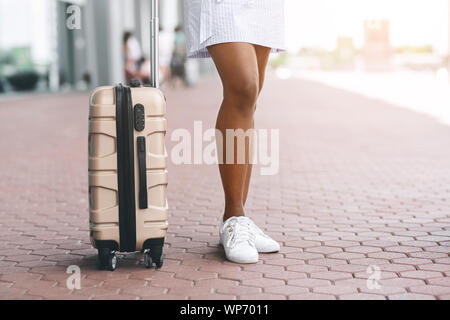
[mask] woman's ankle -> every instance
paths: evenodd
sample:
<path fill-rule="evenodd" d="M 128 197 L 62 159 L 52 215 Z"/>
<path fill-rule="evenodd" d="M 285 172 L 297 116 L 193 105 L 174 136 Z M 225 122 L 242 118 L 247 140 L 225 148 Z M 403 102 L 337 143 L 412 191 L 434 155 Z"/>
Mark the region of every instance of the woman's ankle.
<path fill-rule="evenodd" d="M 241 205 L 226 205 L 223 217 L 223 221 L 225 221 L 233 217 L 236 217 L 245 216 L 245 212 L 243 206 Z"/>
<path fill-rule="evenodd" d="M 233 214 L 229 215 L 225 214 L 223 216 L 223 220 L 224 222 L 233 217 L 241 217 L 246 215 L 244 213 L 240 213 L 238 214 Z"/>

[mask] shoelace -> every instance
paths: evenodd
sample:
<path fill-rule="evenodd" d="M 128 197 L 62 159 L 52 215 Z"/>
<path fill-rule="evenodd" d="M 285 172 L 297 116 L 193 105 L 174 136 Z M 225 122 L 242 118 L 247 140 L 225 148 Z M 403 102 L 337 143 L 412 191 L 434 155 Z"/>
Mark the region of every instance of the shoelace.
<path fill-rule="evenodd" d="M 265 237 L 266 238 L 270 239 L 270 237 L 263 232 L 262 229 L 259 228 L 253 221 L 249 219 L 249 222 L 254 231 L 261 236 Z"/>
<path fill-rule="evenodd" d="M 246 219 L 241 217 L 235 218 L 237 219 L 232 219 L 226 227 L 228 232 L 229 232 L 230 236 L 227 242 L 227 247 L 234 247 L 236 244 L 247 241 L 253 245 L 255 241 L 255 236 L 252 230 L 251 223 Z"/>

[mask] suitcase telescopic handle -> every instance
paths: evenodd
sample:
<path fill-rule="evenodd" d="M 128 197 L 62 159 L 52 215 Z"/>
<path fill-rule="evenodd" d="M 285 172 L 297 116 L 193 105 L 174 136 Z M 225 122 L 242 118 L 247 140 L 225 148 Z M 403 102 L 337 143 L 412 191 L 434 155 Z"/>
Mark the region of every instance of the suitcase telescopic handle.
<path fill-rule="evenodd" d="M 159 88 L 159 13 L 158 15 L 159 9 L 159 0 L 151 0 L 151 28 L 150 33 L 151 37 L 150 42 L 150 53 L 151 75 L 151 86 L 155 88 Z"/>

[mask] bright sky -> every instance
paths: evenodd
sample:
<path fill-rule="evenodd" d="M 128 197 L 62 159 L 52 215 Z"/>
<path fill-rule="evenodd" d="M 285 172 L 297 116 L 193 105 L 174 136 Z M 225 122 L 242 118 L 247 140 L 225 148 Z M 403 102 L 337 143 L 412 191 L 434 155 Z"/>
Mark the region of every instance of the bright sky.
<path fill-rule="evenodd" d="M 330 49 L 335 48 L 337 36 L 352 36 L 356 46 L 360 47 L 364 40 L 363 24 L 364 20 L 386 18 L 391 21 L 391 39 L 394 46 L 409 45 L 421 45 L 430 44 L 440 53 L 447 53 L 450 39 L 448 34 L 449 30 L 448 20 L 450 15 L 449 4 L 450 0 L 286 0 L 286 17 L 287 41 L 289 49 L 296 51 L 303 46 L 317 46 Z"/>

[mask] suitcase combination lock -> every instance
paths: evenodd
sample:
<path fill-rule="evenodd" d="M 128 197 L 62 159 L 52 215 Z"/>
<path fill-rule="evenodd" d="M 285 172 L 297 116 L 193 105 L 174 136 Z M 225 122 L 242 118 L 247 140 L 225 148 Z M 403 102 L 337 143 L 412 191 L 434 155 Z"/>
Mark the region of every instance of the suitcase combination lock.
<path fill-rule="evenodd" d="M 143 105 L 141 104 L 137 104 L 134 108 L 134 123 L 136 131 L 141 132 L 145 129 L 145 109 Z"/>

